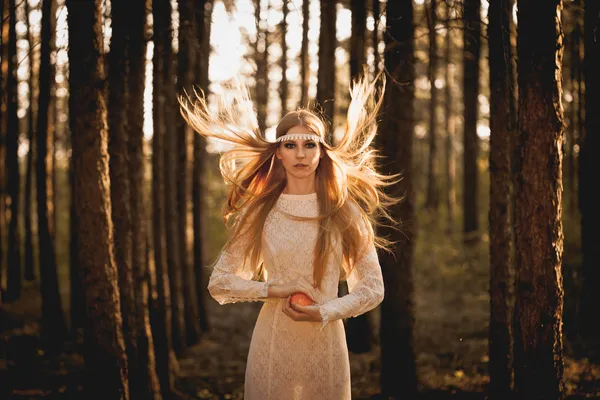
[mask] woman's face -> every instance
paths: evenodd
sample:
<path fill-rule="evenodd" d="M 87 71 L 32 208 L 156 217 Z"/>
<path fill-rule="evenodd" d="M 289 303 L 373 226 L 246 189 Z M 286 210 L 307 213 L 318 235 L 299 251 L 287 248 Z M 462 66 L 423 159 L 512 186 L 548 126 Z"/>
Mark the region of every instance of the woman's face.
<path fill-rule="evenodd" d="M 294 140 L 292 141 L 285 141 L 280 144 L 276 151 L 276 157 L 282 161 L 283 166 L 287 173 L 298 179 L 303 179 L 314 175 L 315 171 L 319 164 L 320 159 L 323 155 L 318 142 L 311 140 Z M 304 126 L 297 125 L 289 129 L 287 134 L 315 134 Z"/>

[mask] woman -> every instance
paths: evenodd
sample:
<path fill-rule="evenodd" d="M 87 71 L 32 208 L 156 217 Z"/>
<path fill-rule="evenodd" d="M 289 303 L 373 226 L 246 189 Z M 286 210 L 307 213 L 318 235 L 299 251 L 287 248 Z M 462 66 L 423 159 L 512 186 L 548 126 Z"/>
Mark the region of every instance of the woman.
<path fill-rule="evenodd" d="M 224 220 L 234 219 L 230 236 L 214 266 L 208 286 L 211 296 L 221 304 L 245 301 L 264 301 L 252 337 L 245 376 L 245 399 L 351 399 L 349 358 L 342 319 L 357 316 L 373 309 L 384 299 L 384 286 L 375 246 L 388 249 L 391 243 L 373 233 L 378 215 L 389 218 L 386 208 L 397 201 L 381 191 L 396 178 L 381 175 L 375 171 L 375 153 L 370 145 L 377 131 L 376 116 L 383 100 L 383 92 L 376 89 L 377 79 L 371 83 L 361 80 L 353 84 L 344 135 L 334 144 L 330 142 L 332 136 L 325 121 L 315 112 L 303 109 L 288 113 L 278 124 L 274 141 L 267 140 L 252 117 L 247 130 L 239 122 L 253 114 L 246 88 L 238 87 L 232 103 L 226 104 L 221 96 L 217 105 L 220 114 L 212 116 L 202 95 L 193 106 L 182 100 L 182 113 L 189 125 L 202 135 L 225 141 L 234 146 L 222 155 L 220 163 L 221 173 L 229 185 L 228 200 L 224 209 Z M 349 294 L 338 298 L 338 282 L 347 279 Z M 299 300 L 292 301 L 292 294 L 305 294 L 313 304 L 303 306 Z"/>

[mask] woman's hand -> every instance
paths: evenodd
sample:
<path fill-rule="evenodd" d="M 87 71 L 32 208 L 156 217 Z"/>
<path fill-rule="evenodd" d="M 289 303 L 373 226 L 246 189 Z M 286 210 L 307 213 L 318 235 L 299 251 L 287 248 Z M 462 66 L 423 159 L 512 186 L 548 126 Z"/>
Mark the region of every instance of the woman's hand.
<path fill-rule="evenodd" d="M 292 320 L 297 321 L 322 322 L 321 316 L 318 305 L 302 306 L 291 302 L 291 296 L 288 296 L 285 300 L 282 305 L 282 309 L 285 314 L 289 316 Z"/>
<path fill-rule="evenodd" d="M 282 284 L 276 283 L 269 287 L 269 292 L 268 296 L 271 297 L 283 298 L 288 297 L 297 292 L 301 292 L 308 296 L 315 303 L 316 294 L 316 290 L 313 285 L 309 283 L 307 279 L 301 277 L 289 282 L 281 283 Z"/>

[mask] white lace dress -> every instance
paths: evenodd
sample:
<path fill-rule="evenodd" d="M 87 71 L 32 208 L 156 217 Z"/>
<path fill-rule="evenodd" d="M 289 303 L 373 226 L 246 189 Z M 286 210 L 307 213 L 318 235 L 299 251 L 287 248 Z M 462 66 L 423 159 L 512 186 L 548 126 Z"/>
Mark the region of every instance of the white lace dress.
<path fill-rule="evenodd" d="M 380 265 L 373 243 L 364 243 L 370 248 L 347 279 L 349 294 L 338 298 L 339 264 L 335 261 L 341 254 L 341 248 L 336 252 L 337 256 L 331 257 L 324 276 L 321 290 L 315 289 L 313 296 L 320 308 L 322 322 L 294 321 L 281 310 L 285 299 L 267 298 L 268 287 L 273 281 L 286 282 L 302 276 L 312 283 L 314 246 L 317 238 L 318 227 L 314 221 L 295 221 L 284 213 L 301 216 L 318 216 L 318 207 L 316 193 L 306 195 L 282 194 L 266 220 L 263 235 L 262 258 L 264 262 L 266 282 L 252 281 L 250 269 L 243 266 L 243 250 L 250 236 L 240 237 L 237 243 L 221 253 L 210 278 L 208 289 L 212 297 L 221 304 L 248 301 L 264 301 L 256 323 L 250 346 L 245 375 L 245 400 L 325 399 L 330 400 L 351 399 L 349 356 L 342 319 L 357 316 L 373 309 L 384 299 L 384 288 Z"/>

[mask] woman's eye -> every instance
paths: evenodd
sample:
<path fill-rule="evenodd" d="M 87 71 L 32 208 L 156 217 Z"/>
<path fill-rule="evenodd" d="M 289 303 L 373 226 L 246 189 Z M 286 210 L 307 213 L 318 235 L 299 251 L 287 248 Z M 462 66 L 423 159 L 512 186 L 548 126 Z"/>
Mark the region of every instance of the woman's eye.
<path fill-rule="evenodd" d="M 306 146 L 306 147 L 311 148 L 313 148 L 317 145 L 313 142 L 309 142 L 311 143 L 307 143 Z"/>
<path fill-rule="evenodd" d="M 290 149 L 291 149 L 295 147 L 295 145 L 291 143 L 287 143 L 286 145 L 285 143 L 285 148 Z"/>

